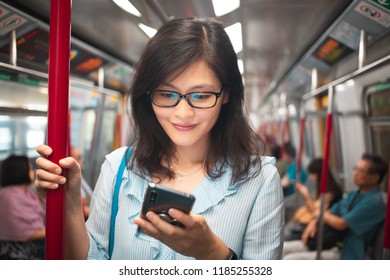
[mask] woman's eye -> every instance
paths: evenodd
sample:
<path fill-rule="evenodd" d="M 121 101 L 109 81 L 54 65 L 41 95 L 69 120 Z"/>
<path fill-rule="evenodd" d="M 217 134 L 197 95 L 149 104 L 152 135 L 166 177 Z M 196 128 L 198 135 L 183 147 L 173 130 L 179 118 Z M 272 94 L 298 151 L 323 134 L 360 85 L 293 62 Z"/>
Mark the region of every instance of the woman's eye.
<path fill-rule="evenodd" d="M 196 101 L 200 100 L 198 101 L 202 100 L 205 100 L 209 98 L 210 98 L 210 94 L 200 93 L 193 93 L 191 96 L 192 100 L 198 100 Z"/>
<path fill-rule="evenodd" d="M 176 99 L 177 97 L 176 98 L 177 94 L 176 93 L 172 93 L 166 92 L 168 93 L 160 93 L 160 95 L 162 98 L 171 99 Z"/>

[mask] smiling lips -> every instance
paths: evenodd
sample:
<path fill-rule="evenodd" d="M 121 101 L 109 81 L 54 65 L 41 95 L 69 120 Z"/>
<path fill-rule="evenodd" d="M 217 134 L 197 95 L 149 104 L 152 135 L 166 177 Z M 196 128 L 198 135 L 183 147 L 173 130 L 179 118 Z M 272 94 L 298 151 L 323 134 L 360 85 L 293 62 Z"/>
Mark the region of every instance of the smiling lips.
<path fill-rule="evenodd" d="M 193 127 L 194 129 L 196 125 L 185 125 L 177 124 L 173 124 L 173 125 L 177 130 L 182 131 L 189 131 L 193 129 Z"/>

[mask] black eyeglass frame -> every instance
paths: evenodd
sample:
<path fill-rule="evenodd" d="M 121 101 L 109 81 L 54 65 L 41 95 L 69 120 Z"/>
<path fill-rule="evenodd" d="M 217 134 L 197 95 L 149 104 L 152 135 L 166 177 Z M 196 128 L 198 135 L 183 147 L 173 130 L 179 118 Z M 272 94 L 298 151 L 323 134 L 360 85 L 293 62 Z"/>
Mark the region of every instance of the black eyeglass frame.
<path fill-rule="evenodd" d="M 202 109 L 209 109 L 215 107 L 219 97 L 222 95 L 223 88 L 222 86 L 219 92 L 203 91 L 199 91 L 191 92 L 184 94 L 170 90 L 155 90 L 159 92 L 173 93 L 177 94 L 179 97 L 176 102 L 175 104 L 167 106 L 162 106 L 155 103 L 153 97 L 153 93 L 156 91 L 147 91 L 146 94 L 150 95 L 151 101 L 153 104 L 159 107 L 164 108 L 171 108 L 177 106 L 183 97 L 186 100 L 188 105 L 193 108 Z M 200 93 L 200 94 L 204 93 L 211 94 L 215 95 L 216 97 L 214 105 L 206 107 L 199 107 L 192 104 L 188 97 L 189 96 L 196 93 Z"/>

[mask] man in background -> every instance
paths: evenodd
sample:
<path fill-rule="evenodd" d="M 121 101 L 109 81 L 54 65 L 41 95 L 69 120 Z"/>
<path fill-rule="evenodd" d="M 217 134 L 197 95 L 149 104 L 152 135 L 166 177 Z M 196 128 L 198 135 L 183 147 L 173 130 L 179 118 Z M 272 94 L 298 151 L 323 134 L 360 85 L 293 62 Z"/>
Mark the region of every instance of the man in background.
<path fill-rule="evenodd" d="M 354 183 L 357 186 L 358 190 L 351 192 L 325 212 L 323 218 L 325 224 L 334 229 L 345 232 L 342 244 L 341 249 L 336 248 L 329 250 L 322 251 L 322 259 L 334 259 L 361 260 L 366 258 L 366 252 L 368 247 L 372 242 L 380 225 L 384 221 L 386 212 L 386 207 L 381 193 L 380 184 L 387 172 L 387 163 L 377 155 L 363 154 L 361 158 L 354 169 L 353 175 Z M 284 242 L 283 259 L 316 259 L 316 251 L 309 251 L 307 244 L 309 237 L 314 237 L 317 230 L 318 216 L 317 212 L 317 218 L 313 219 L 306 228 L 301 240 Z"/>

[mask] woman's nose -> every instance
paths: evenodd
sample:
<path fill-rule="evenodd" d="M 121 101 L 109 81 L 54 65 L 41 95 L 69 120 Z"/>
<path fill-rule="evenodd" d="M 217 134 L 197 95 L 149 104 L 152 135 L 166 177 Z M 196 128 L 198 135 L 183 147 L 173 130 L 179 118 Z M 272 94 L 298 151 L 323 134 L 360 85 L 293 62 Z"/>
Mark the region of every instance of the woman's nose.
<path fill-rule="evenodd" d="M 193 108 L 190 106 L 185 98 L 181 98 L 181 99 L 177 105 L 176 106 L 174 111 L 175 115 L 186 116 L 190 116 L 194 114 L 194 108 Z"/>

